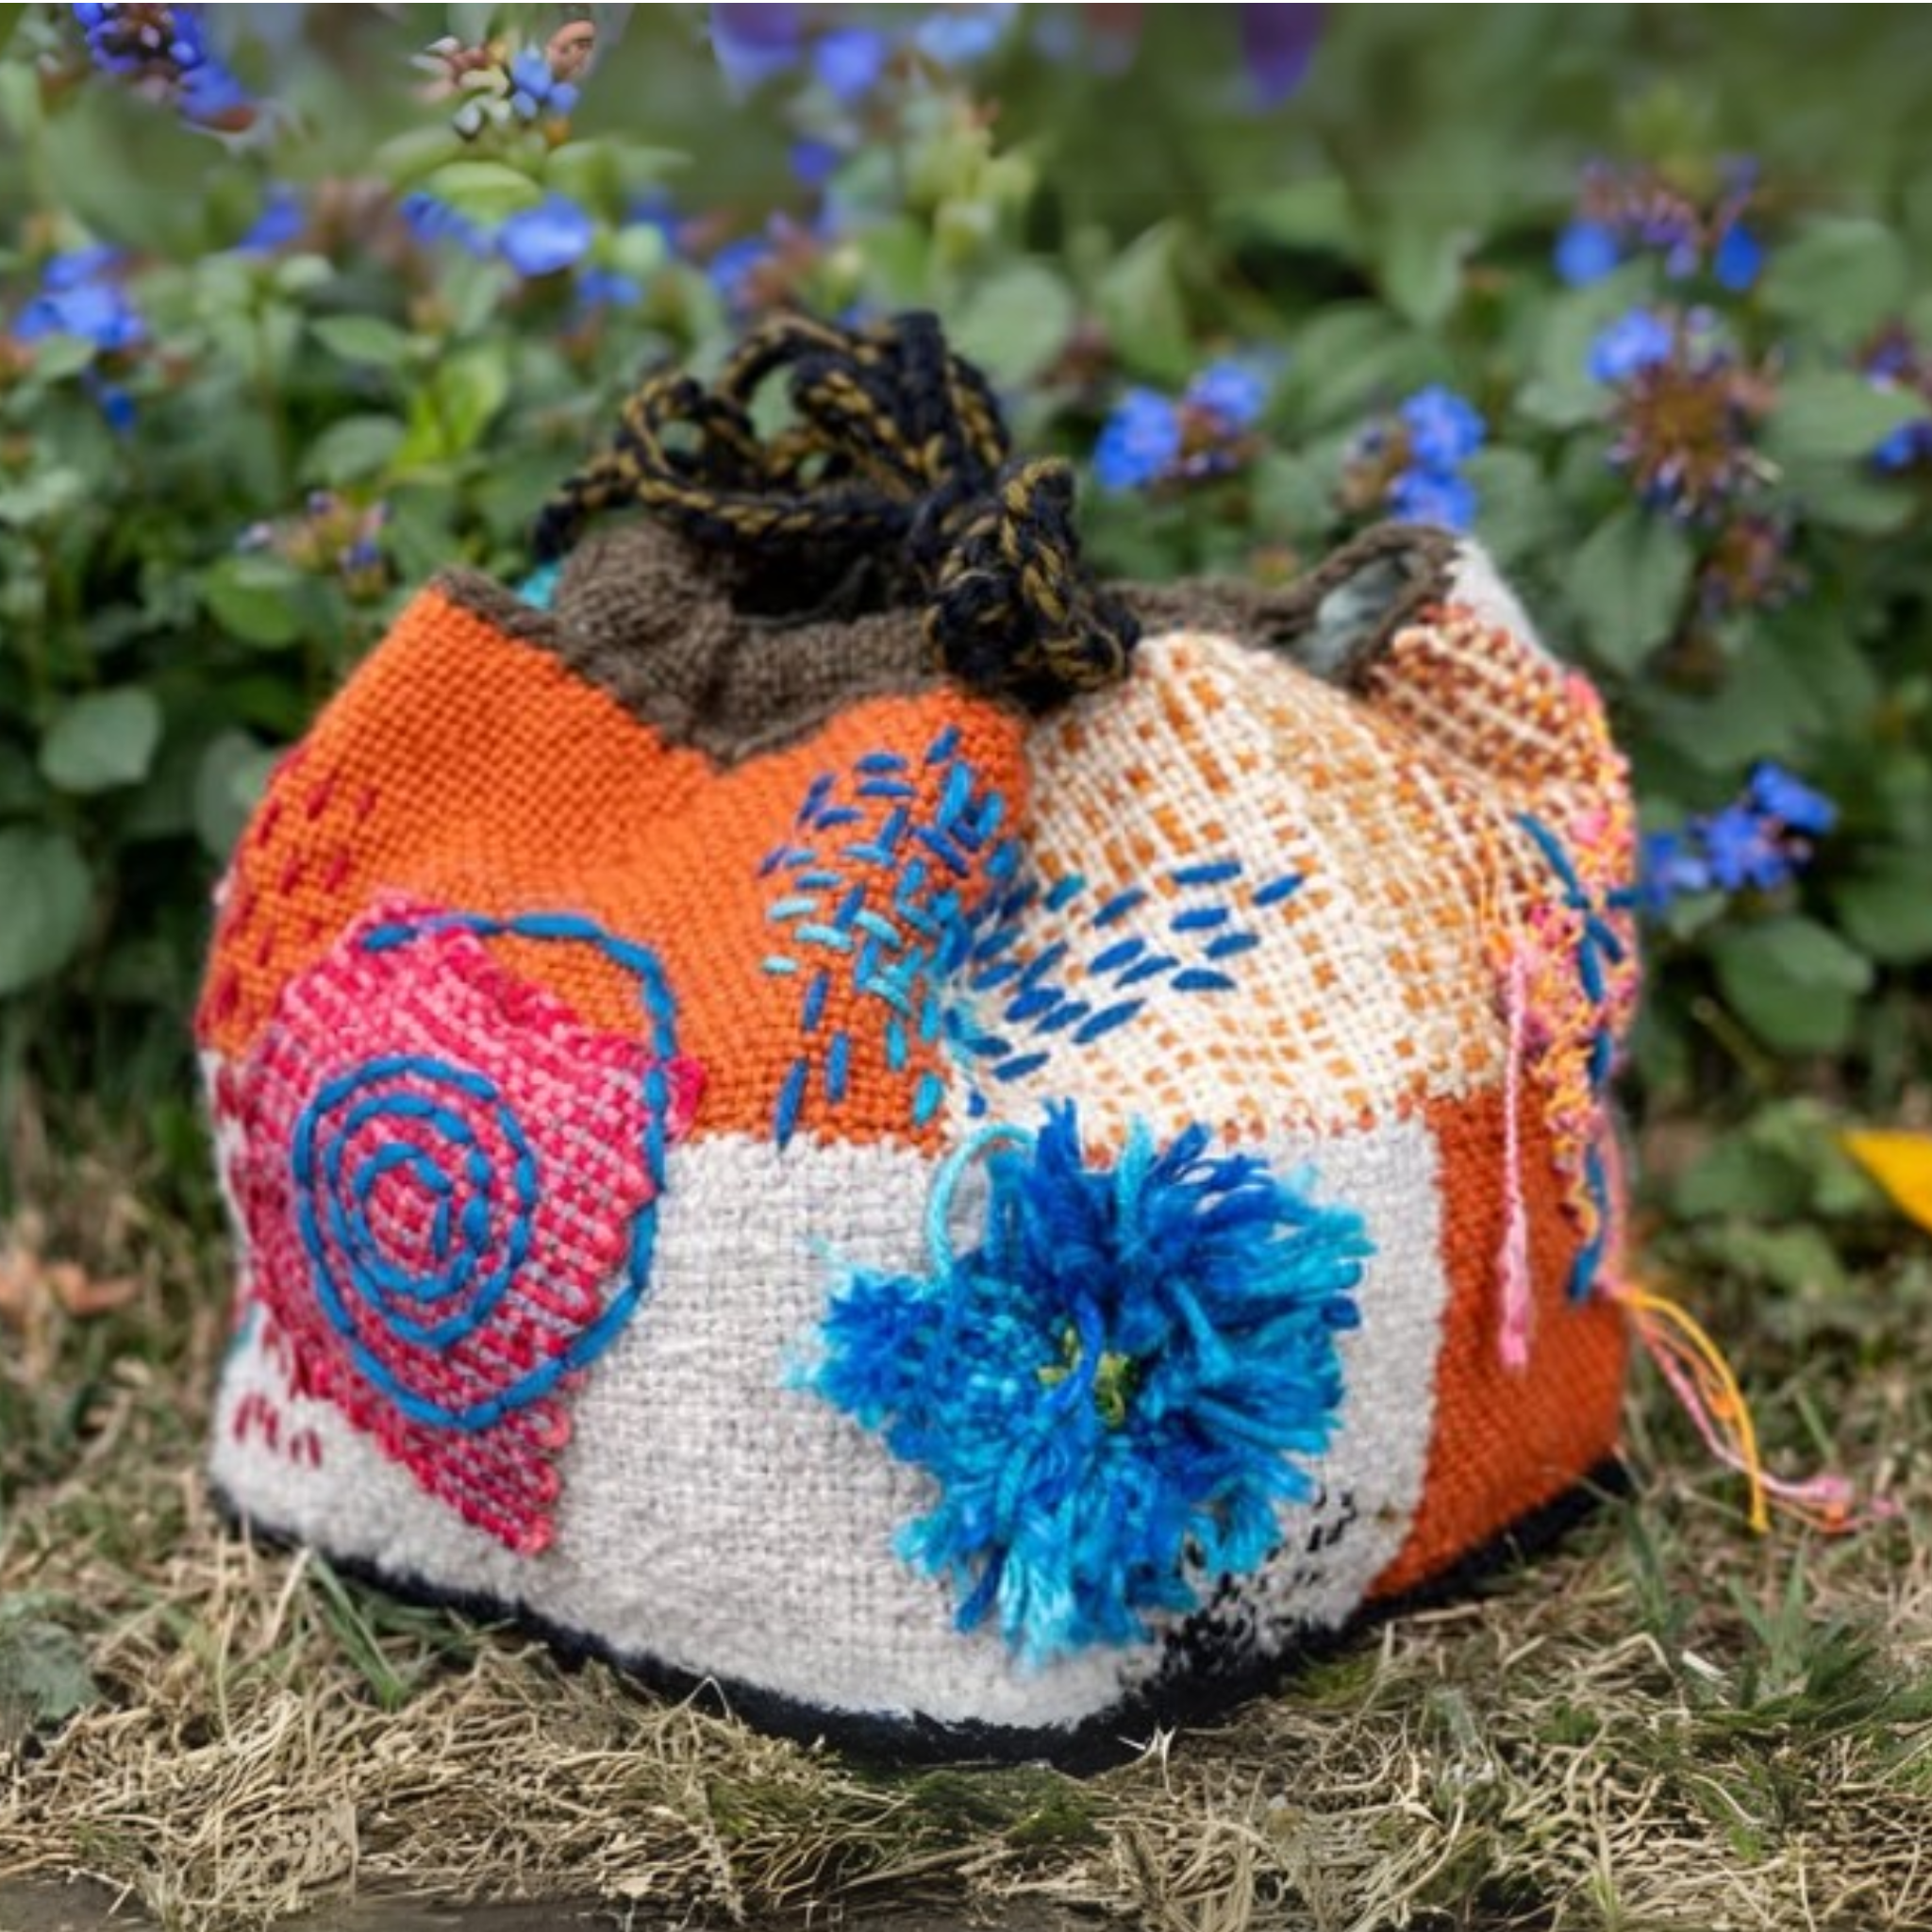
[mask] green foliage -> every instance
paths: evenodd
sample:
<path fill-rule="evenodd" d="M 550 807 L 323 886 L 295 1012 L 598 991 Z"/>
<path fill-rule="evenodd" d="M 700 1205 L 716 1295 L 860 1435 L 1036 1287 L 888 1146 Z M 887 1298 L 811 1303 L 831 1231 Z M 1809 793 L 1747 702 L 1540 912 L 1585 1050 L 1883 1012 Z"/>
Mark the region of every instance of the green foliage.
<path fill-rule="evenodd" d="M 1175 395 L 1211 360 L 1238 355 L 1267 375 L 1266 408 L 1211 477 L 1082 494 L 1092 555 L 1133 575 L 1291 571 L 1379 512 L 1384 489 L 1362 438 L 1423 385 L 1448 384 L 1482 409 L 1490 439 L 1466 467 L 1477 525 L 1562 650 L 1603 682 L 1656 828 L 1719 808 L 1769 757 L 1835 798 L 1842 814 L 1802 883 L 1679 900 L 1657 931 L 1641 1073 L 1663 1099 L 1773 1099 L 1829 1055 L 1849 1101 L 1882 1112 L 1928 1070 L 1916 975 L 1932 957 L 1932 572 L 1926 466 L 1881 469 L 1874 448 L 1928 412 L 1924 389 L 1868 373 L 1881 336 L 1932 325 L 1924 133 L 1932 122 L 1932 27 L 1910 9 L 1770 10 L 1740 34 L 1709 9 L 1335 9 L 1299 92 L 1264 114 L 1246 98 L 1232 35 L 1152 8 L 1130 73 L 1104 80 L 1079 50 L 1078 9 L 1033 8 L 979 66 L 945 68 L 902 48 L 867 101 L 841 106 L 809 63 L 734 96 L 693 8 L 635 8 L 566 120 L 500 112 L 466 140 L 409 61 L 442 32 L 539 46 L 554 24 L 536 10 L 303 8 L 297 38 L 228 50 L 275 103 L 244 138 L 220 139 L 90 68 L 69 8 L 10 8 L 0 56 L 0 1070 L 145 1109 L 179 1096 L 209 886 L 272 762 L 431 570 L 461 560 L 515 579 L 543 491 L 607 432 L 638 370 L 665 358 L 713 358 L 748 308 L 931 304 L 1002 385 L 1022 440 L 1090 461 L 1103 418 L 1133 384 Z M 1746 509 L 1772 579 L 1750 579 L 1737 517 L 1671 516 L 1633 486 L 1624 392 L 1591 375 L 1591 344 L 1632 308 L 1706 306 L 1753 390 L 1740 402 Z M 1650 170 L 1716 208 L 1727 155 L 1760 160 L 1749 218 L 1765 261 L 1747 288 L 1676 276 L 1640 248 L 1590 286 L 1567 287 L 1551 261 L 1587 161 Z M 97 242 L 127 252 L 104 279 L 142 320 L 131 342 L 25 326 L 50 259 Z M 563 198 L 587 225 L 560 269 L 514 263 L 506 224 L 540 221 Z M 305 213 L 270 245 L 248 239 L 276 183 L 291 184 Z M 795 136 L 829 141 L 839 158 L 823 191 L 787 171 Z M 1809 91 L 1828 72 L 1838 107 L 1822 148 Z M 405 219 L 420 194 L 442 205 L 442 240 Z M 1074 51 L 1041 52 L 1054 14 Z"/>

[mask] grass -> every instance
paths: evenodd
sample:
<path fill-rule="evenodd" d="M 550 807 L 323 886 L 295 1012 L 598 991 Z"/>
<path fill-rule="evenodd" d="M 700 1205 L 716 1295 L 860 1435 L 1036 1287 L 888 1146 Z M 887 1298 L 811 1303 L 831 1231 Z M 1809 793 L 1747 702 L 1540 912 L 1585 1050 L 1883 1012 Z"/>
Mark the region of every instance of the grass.
<path fill-rule="evenodd" d="M 0 1234 L 0 1880 L 86 1873 L 126 1893 L 170 1929 L 241 1932 L 372 1889 L 468 1899 L 587 1898 L 709 1922 L 923 1899 L 991 1908 L 1026 1901 L 1197 1932 L 1274 1924 L 1352 1932 L 1380 1928 L 1914 1927 L 1932 1915 L 1932 1271 L 1924 1241 L 1884 1235 L 1829 1294 L 1787 1290 L 1773 1306 L 1700 1235 L 1697 1305 L 1732 1344 L 1776 1457 L 1810 1459 L 1819 1439 L 1904 1507 L 1895 1521 L 1848 1540 L 1747 1533 L 1736 1482 L 1710 1469 L 1651 1374 L 1634 1378 L 1628 1434 L 1640 1494 L 1603 1512 L 1558 1554 L 1464 1602 L 1392 1624 L 1217 1733 L 1160 1739 L 1138 1764 L 1086 1783 L 1037 1770 L 887 1775 L 652 1698 L 598 1667 L 569 1674 L 518 1637 L 393 1605 L 308 1557 L 263 1553 L 221 1533 L 196 1475 L 206 1405 L 226 1323 L 221 1255 L 202 1200 L 169 1207 L 165 1173 L 108 1152 L 68 1164 L 22 1133 L 8 1152 L 33 1211 Z"/>

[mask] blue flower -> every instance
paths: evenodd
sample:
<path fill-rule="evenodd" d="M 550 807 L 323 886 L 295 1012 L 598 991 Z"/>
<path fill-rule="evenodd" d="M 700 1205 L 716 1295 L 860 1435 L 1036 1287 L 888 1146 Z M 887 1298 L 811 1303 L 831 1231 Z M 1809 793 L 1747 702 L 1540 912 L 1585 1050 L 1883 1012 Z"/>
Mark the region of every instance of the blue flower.
<path fill-rule="evenodd" d="M 1035 1665 L 1091 1645 L 1144 1641 L 1149 1612 L 1189 1612 L 1220 1577 L 1253 1573 L 1281 1542 L 1280 1507 L 1313 1493 L 1302 1460 L 1324 1450 L 1345 1397 L 1337 1333 L 1359 1324 L 1355 1292 L 1372 1247 L 1356 1212 L 1318 1206 L 1252 1155 L 1218 1153 L 1207 1126 L 1192 1126 L 1161 1150 L 1137 1121 L 1112 1168 L 1087 1165 L 1074 1108 L 1057 1105 L 1038 1136 L 994 1127 L 957 1153 L 935 1183 L 932 1273 L 922 1277 L 855 1269 L 833 1298 L 821 1332 L 822 1358 L 798 1379 L 934 1479 L 939 1499 L 899 1537 L 902 1557 L 954 1584 L 961 1630 L 991 1619 L 1021 1661 Z M 983 1237 L 968 1253 L 953 1254 L 943 1232 L 966 1165 L 985 1155 L 989 1186 Z"/>
<path fill-rule="evenodd" d="M 1873 450 L 1873 460 L 1879 468 L 1892 472 L 1906 470 L 1932 458 L 1932 419 L 1919 419 L 1902 425 L 1888 434 Z"/>
<path fill-rule="evenodd" d="M 1712 880 L 1725 891 L 1737 891 L 1748 886 L 1768 890 L 1787 882 L 1794 874 L 1793 855 L 1779 839 L 1779 828 L 1748 802 L 1733 803 L 1697 824 Z"/>
<path fill-rule="evenodd" d="M 306 216 L 301 197 L 293 187 L 278 183 L 271 186 L 254 224 L 236 245 L 236 253 L 265 254 L 276 252 L 294 241 L 303 231 Z"/>
<path fill-rule="evenodd" d="M 943 68 L 958 68 L 981 61 L 996 48 L 1019 8 L 1013 4 L 998 4 L 998 0 L 980 0 L 980 4 L 934 8 L 922 20 L 913 36 L 913 43 L 927 59 Z"/>
<path fill-rule="evenodd" d="M 579 308 L 588 310 L 602 307 L 633 308 L 642 301 L 642 287 L 635 278 L 620 271 L 591 265 L 580 270 L 576 280 L 575 291 Z"/>
<path fill-rule="evenodd" d="M 122 258 L 115 249 L 96 246 L 52 257 L 43 269 L 40 291 L 25 304 L 12 328 L 15 339 L 25 343 L 58 334 L 91 342 L 97 351 L 109 354 L 133 348 L 147 338 L 146 325 L 117 281 L 107 278 Z"/>
<path fill-rule="evenodd" d="M 582 209 L 561 194 L 552 193 L 537 206 L 512 214 L 502 223 L 496 234 L 496 252 L 520 275 L 529 278 L 558 273 L 578 261 L 595 242 L 595 222 Z"/>
<path fill-rule="evenodd" d="M 1654 310 L 1636 308 L 1607 325 L 1595 339 L 1589 353 L 1588 372 L 1594 380 L 1606 383 L 1624 383 L 1646 368 L 1669 360 L 1674 349 L 1674 331 L 1667 319 Z"/>
<path fill-rule="evenodd" d="M 796 65 L 803 50 L 805 8 L 791 4 L 713 4 L 709 9 L 710 33 L 714 53 L 729 85 L 737 92 L 748 92 Z"/>
<path fill-rule="evenodd" d="M 1621 262 L 1622 248 L 1614 232 L 1602 222 L 1580 218 L 1570 223 L 1558 237 L 1553 259 L 1559 278 L 1571 287 L 1586 287 L 1609 275 Z"/>
<path fill-rule="evenodd" d="M 821 188 L 836 171 L 843 158 L 841 150 L 831 142 L 818 139 L 803 138 L 792 142 L 789 152 L 789 162 L 793 176 L 801 185 L 810 188 Z"/>
<path fill-rule="evenodd" d="M 179 92 L 183 117 L 202 126 L 230 130 L 247 125 L 255 117 L 256 104 L 239 80 L 216 56 L 204 36 L 198 7 L 179 6 L 173 8 L 175 37 L 169 51 L 179 69 Z"/>
<path fill-rule="evenodd" d="M 1477 495 L 1470 482 L 1458 475 L 1417 468 L 1403 471 L 1391 480 L 1386 498 L 1387 507 L 1398 520 L 1460 531 L 1469 529 L 1477 510 Z"/>
<path fill-rule="evenodd" d="M 200 6 L 84 5 L 74 8 L 93 62 L 103 72 L 120 79 L 147 83 L 166 91 L 186 120 L 197 125 L 225 132 L 240 131 L 255 122 L 258 105 L 216 55 L 207 40 Z"/>
<path fill-rule="evenodd" d="M 1674 829 L 1645 833 L 1641 853 L 1639 888 L 1645 908 L 1655 915 L 1662 912 L 1677 898 L 1709 891 L 1713 883 L 1708 862 L 1692 841 L 1692 836 Z"/>
<path fill-rule="evenodd" d="M 1712 272 L 1717 281 L 1727 290 L 1741 292 L 1754 285 L 1762 270 L 1764 252 L 1762 245 L 1741 221 L 1735 221 L 1725 227 L 1718 242 L 1712 259 Z"/>
<path fill-rule="evenodd" d="M 1822 793 L 1807 786 L 1792 774 L 1772 761 L 1757 764 L 1750 774 L 1749 796 L 1753 805 L 1762 813 L 1777 821 L 1791 832 L 1823 836 L 1831 831 L 1839 817 L 1835 804 Z"/>
<path fill-rule="evenodd" d="M 48 259 L 42 271 L 42 288 L 47 292 L 63 293 L 92 282 L 119 265 L 122 259 L 121 250 L 107 244 L 94 244 L 58 254 Z"/>
<path fill-rule="evenodd" d="M 422 190 L 404 195 L 397 208 L 411 234 L 420 242 L 432 244 L 450 241 L 476 258 L 488 257 L 492 251 L 493 243 L 488 231 L 442 200 Z"/>
<path fill-rule="evenodd" d="M 1094 473 L 1102 487 L 1114 492 L 1144 488 L 1161 479 L 1178 462 L 1182 446 L 1182 429 L 1177 408 L 1171 399 L 1144 388 L 1132 388 L 1122 397 L 1103 425 L 1095 449 Z"/>
<path fill-rule="evenodd" d="M 579 95 L 575 85 L 556 79 L 545 53 L 536 48 L 525 48 L 514 57 L 510 65 L 511 108 L 524 122 L 533 122 L 545 113 L 558 118 L 567 117 L 575 108 Z"/>
<path fill-rule="evenodd" d="M 812 67 L 817 75 L 836 99 L 845 106 L 857 105 L 871 93 L 885 70 L 891 49 L 884 34 L 869 26 L 835 27 L 819 39 L 812 52 Z"/>
<path fill-rule="evenodd" d="M 1327 9 L 1324 5 L 1243 4 L 1239 9 L 1238 22 L 1243 61 L 1258 106 L 1264 108 L 1275 108 L 1291 95 L 1305 76 L 1324 27 Z"/>
<path fill-rule="evenodd" d="M 1224 432 L 1232 433 L 1249 429 L 1257 420 L 1266 402 L 1269 384 L 1252 366 L 1228 358 L 1210 365 L 1195 376 L 1183 397 L 1184 405 L 1210 416 Z"/>
<path fill-rule="evenodd" d="M 734 313 L 742 314 L 753 307 L 753 279 L 758 270 L 772 260 L 774 252 L 772 242 L 764 235 L 742 237 L 718 248 L 707 267 L 708 278 Z"/>
<path fill-rule="evenodd" d="M 1408 432 L 1408 446 L 1413 462 L 1422 469 L 1441 473 L 1452 472 L 1482 447 L 1486 438 L 1485 419 L 1465 398 L 1442 386 L 1435 384 L 1413 394 L 1402 405 L 1400 413 Z"/>

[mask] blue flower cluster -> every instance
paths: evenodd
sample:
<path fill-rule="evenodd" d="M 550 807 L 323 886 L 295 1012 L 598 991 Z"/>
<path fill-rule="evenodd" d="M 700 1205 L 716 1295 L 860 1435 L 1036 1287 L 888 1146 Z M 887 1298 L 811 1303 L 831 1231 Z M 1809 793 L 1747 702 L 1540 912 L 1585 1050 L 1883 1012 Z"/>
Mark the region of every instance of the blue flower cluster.
<path fill-rule="evenodd" d="M 43 266 L 39 290 L 23 307 L 8 332 L 16 342 L 29 344 L 52 337 L 68 337 L 90 344 L 93 353 L 83 377 L 108 423 L 117 432 L 125 433 L 134 422 L 134 403 L 127 391 L 92 365 L 95 358 L 124 355 L 147 341 L 147 325 L 129 298 L 118 274 L 124 258 L 120 251 L 105 245 L 92 245 L 53 256 Z"/>
<path fill-rule="evenodd" d="M 1385 502 L 1391 514 L 1400 520 L 1460 531 L 1471 527 L 1478 507 L 1477 493 L 1461 468 L 1484 444 L 1487 431 L 1483 416 L 1464 397 L 1441 385 L 1433 385 L 1411 395 L 1399 408 L 1399 445 L 1407 458 L 1387 484 Z"/>
<path fill-rule="evenodd" d="M 899 22 L 891 27 L 867 22 L 818 25 L 812 8 L 798 5 L 719 4 L 709 8 L 712 45 L 722 70 L 734 90 L 747 92 L 804 64 L 839 105 L 853 108 L 873 95 L 897 52 L 907 47 L 931 65 L 952 70 L 978 64 L 995 51 L 1021 10 L 1017 6 L 995 0 L 991 4 L 890 9 Z"/>
<path fill-rule="evenodd" d="M 1670 319 L 1658 310 L 1639 306 L 1610 323 L 1593 339 L 1586 364 L 1592 380 L 1613 385 L 1628 381 L 1643 370 L 1670 360 L 1676 347 L 1676 330 Z"/>
<path fill-rule="evenodd" d="M 1114 492 L 1143 489 L 1179 478 L 1193 479 L 1228 471 L 1241 459 L 1242 441 L 1260 418 L 1269 392 L 1266 378 L 1250 364 L 1225 358 L 1200 372 L 1178 400 L 1141 386 L 1128 390 L 1107 418 L 1095 445 L 1093 473 L 1102 487 Z"/>
<path fill-rule="evenodd" d="M 558 274 L 578 262 L 589 253 L 597 237 L 596 224 L 587 212 L 564 195 L 553 192 L 532 207 L 507 216 L 494 234 L 496 253 L 521 276 L 533 277 Z"/>
<path fill-rule="evenodd" d="M 255 222 L 236 245 L 238 252 L 248 254 L 271 254 L 297 241 L 308 222 L 303 198 L 294 187 L 281 182 L 270 186 Z"/>
<path fill-rule="evenodd" d="M 201 6 L 75 5 L 73 12 L 84 34 L 90 57 L 100 72 L 174 103 L 185 120 L 196 126 L 223 132 L 240 132 L 255 123 L 259 108 L 209 45 Z"/>
<path fill-rule="evenodd" d="M 406 224 L 420 242 L 451 244 L 480 259 L 498 258 L 522 278 L 538 279 L 576 270 L 575 289 L 579 308 L 634 305 L 642 298 L 642 289 L 635 276 L 589 259 L 599 239 L 598 224 L 587 210 L 564 195 L 553 192 L 530 208 L 514 212 L 489 229 L 435 196 L 419 191 L 404 197 L 397 207 Z M 647 218 L 655 226 L 662 220 L 655 213 Z"/>
<path fill-rule="evenodd" d="M 1762 272 L 1765 249 L 1745 217 L 1757 185 L 1755 166 L 1734 162 L 1715 205 L 1707 208 L 1652 170 L 1617 171 L 1597 164 L 1587 170 L 1576 214 L 1558 235 L 1553 258 L 1563 282 L 1577 288 L 1602 280 L 1631 257 L 1649 254 L 1660 257 L 1667 275 L 1678 280 L 1706 269 L 1720 287 L 1736 293 L 1750 290 Z"/>
<path fill-rule="evenodd" d="M 527 47 L 515 54 L 509 66 L 510 106 L 517 118 L 525 124 L 547 118 L 565 119 L 574 111 L 579 97 L 579 88 L 555 74 L 548 55 L 541 49 Z"/>
<path fill-rule="evenodd" d="M 32 341 L 54 334 L 85 340 L 104 354 L 132 349 L 147 338 L 146 326 L 116 275 L 124 258 L 120 250 L 105 245 L 94 245 L 53 256 L 43 266 L 39 291 L 24 307 L 11 330 L 17 341 Z"/>
<path fill-rule="evenodd" d="M 1885 331 L 1863 357 L 1863 373 L 1874 388 L 1890 391 L 1910 389 L 1928 399 L 1928 414 L 1902 425 L 1888 434 L 1873 452 L 1873 461 L 1884 471 L 1899 473 L 1932 461 L 1932 367 L 1910 333 L 1899 326 Z"/>
<path fill-rule="evenodd" d="M 1755 767 L 1743 797 L 1678 829 L 1649 832 L 1643 841 L 1641 887 L 1646 908 L 1657 914 L 1680 897 L 1714 891 L 1772 890 L 1790 881 L 1810 857 L 1809 839 L 1831 831 L 1838 815 L 1833 802 L 1775 763 L 1766 761 Z"/>
<path fill-rule="evenodd" d="M 1195 1125 L 1161 1150 L 1137 1122 L 1112 1168 L 1087 1165 L 1074 1107 L 1052 1106 L 1038 1136 L 994 1127 L 966 1145 L 941 1172 L 932 1207 L 933 1274 L 924 1279 L 858 1269 L 834 1298 L 822 1330 L 823 1358 L 800 1379 L 936 1480 L 939 1501 L 901 1534 L 900 1553 L 924 1572 L 953 1580 L 962 1630 L 991 1618 L 1021 1660 L 1037 1664 L 1091 1645 L 1141 1641 L 1147 1613 L 1194 1609 L 1203 1583 L 1253 1572 L 1279 1543 L 1278 1506 L 1311 1494 L 1298 1460 L 1324 1449 L 1345 1395 L 1336 1336 L 1360 1321 L 1354 1294 L 1372 1247 L 1356 1212 L 1317 1206 L 1251 1155 L 1216 1154 L 1208 1129 Z M 983 1155 L 990 1187 L 983 1240 L 965 1255 L 952 1254 L 945 1232 L 962 1174 Z"/>
<path fill-rule="evenodd" d="M 1702 305 L 1684 309 L 1639 305 L 1608 323 L 1592 340 L 1586 361 L 1589 375 L 1616 391 L 1607 410 L 1617 432 L 1608 454 L 1612 466 L 1629 474 L 1641 502 L 1681 523 L 1727 531 L 1720 598 L 1736 604 L 1775 601 L 1774 587 L 1789 581 L 1780 558 L 1790 528 L 1743 508 L 1774 474 L 1757 444 L 1757 431 L 1776 399 L 1769 370 L 1745 363 L 1716 310 Z"/>

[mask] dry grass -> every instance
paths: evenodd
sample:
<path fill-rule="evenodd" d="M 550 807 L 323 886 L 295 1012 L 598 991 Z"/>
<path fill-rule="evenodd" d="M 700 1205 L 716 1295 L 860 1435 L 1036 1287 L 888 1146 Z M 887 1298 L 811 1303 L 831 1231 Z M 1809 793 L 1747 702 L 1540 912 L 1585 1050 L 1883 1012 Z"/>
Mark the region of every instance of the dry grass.
<path fill-rule="evenodd" d="M 195 1476 L 203 1401 L 222 1336 L 222 1293 L 202 1243 L 136 1207 L 142 1191 L 103 1166 L 47 1182 L 48 1207 L 0 1305 L 0 1607 L 79 1635 L 101 1694 L 71 1722 L 30 1731 L 0 1707 L 0 1878 L 88 1873 L 128 1893 L 169 1927 L 240 1932 L 371 1888 L 469 1898 L 592 1898 L 708 1922 L 927 1896 L 991 1907 L 1024 1899 L 1193 1932 L 1277 1924 L 1349 1932 L 1387 1926 L 1885 1928 L 1932 1925 L 1932 1511 L 1929 1271 L 1907 1259 L 1865 1285 L 1893 1341 L 1858 1344 L 1859 1308 L 1787 1307 L 1738 1353 L 1769 1421 L 1801 1441 L 1807 1414 L 1910 1508 L 1894 1525 L 1839 1544 L 1743 1533 L 1732 1486 L 1707 1474 L 1647 1377 L 1631 1410 L 1639 1467 L 1681 1473 L 1598 1520 L 1562 1553 L 1467 1603 L 1393 1624 L 1219 1734 L 1161 1740 L 1138 1765 L 1085 1784 L 1041 1771 L 884 1775 L 649 1698 L 599 1668 L 568 1674 L 518 1639 L 395 1606 L 308 1558 L 258 1552 L 221 1534 Z"/>

